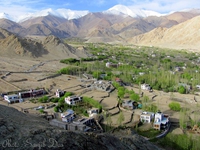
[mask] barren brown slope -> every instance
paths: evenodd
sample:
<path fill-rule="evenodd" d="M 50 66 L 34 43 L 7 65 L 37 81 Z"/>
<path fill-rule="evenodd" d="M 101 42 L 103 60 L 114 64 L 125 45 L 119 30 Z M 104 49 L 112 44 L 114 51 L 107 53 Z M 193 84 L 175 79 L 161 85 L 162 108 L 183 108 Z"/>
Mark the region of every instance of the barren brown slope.
<path fill-rule="evenodd" d="M 23 31 L 23 27 L 17 23 L 14 22 L 7 19 L 0 19 L 0 28 L 6 29 L 7 30 L 13 33 L 17 33 L 21 32 L 22 29 Z"/>
<path fill-rule="evenodd" d="M 23 30 L 23 32 L 20 32 L 19 35 L 24 37 L 27 36 L 33 35 L 42 36 L 54 35 L 60 37 L 69 37 L 69 34 L 65 32 L 54 27 L 51 27 L 47 25 L 41 24 L 34 24 L 32 25 L 26 29 Z"/>
<path fill-rule="evenodd" d="M 165 17 L 167 18 L 167 19 L 176 21 L 177 23 L 181 23 L 190 19 L 199 15 L 200 15 L 200 14 L 197 13 L 193 14 L 195 13 L 185 12 L 176 12 L 171 14 Z"/>
<path fill-rule="evenodd" d="M 44 45 L 44 48 L 48 50 L 48 54 L 46 57 L 45 55 L 42 57 L 45 57 L 49 59 L 57 59 L 72 58 L 76 58 L 87 57 L 87 52 L 84 50 L 77 49 L 65 43 L 63 43 L 63 41 L 59 39 L 59 38 L 52 35 L 47 37 L 42 41 L 43 47 Z"/>
<path fill-rule="evenodd" d="M 120 137 L 111 134 L 101 133 L 101 134 L 77 132 L 68 131 L 63 129 L 56 128 L 49 125 L 48 121 L 41 118 L 20 112 L 13 108 L 1 105 L 0 106 L 0 149 L 3 150 L 39 150 L 45 150 L 49 149 L 54 150 L 104 150 L 139 150 L 137 149 L 146 150 L 159 150 L 159 148 L 155 146 L 151 143 L 140 136 L 136 134 L 130 135 L 120 135 Z"/>
<path fill-rule="evenodd" d="M 158 17 L 154 16 L 150 16 L 146 18 L 144 18 L 144 20 L 153 25 L 156 27 L 164 27 L 169 28 L 173 26 L 178 24 L 178 22 L 176 20 L 172 19 L 172 20 L 168 18 L 165 16 Z"/>
<path fill-rule="evenodd" d="M 57 17 L 56 16 L 48 15 L 49 16 L 39 17 L 33 18 L 20 23 L 20 25 L 24 27 L 25 28 L 22 33 L 21 31 L 19 34 L 20 36 L 35 35 L 46 36 L 50 35 L 54 35 L 60 37 L 69 37 L 69 35 L 68 33 L 63 31 L 56 27 L 66 21 L 66 19 Z"/>
<path fill-rule="evenodd" d="M 141 45 L 146 45 L 151 46 L 149 45 L 164 47 L 182 49 L 191 49 L 198 50 L 199 52 L 200 44 L 200 23 L 199 25 L 200 19 L 200 15 L 189 20 L 174 26 L 168 29 L 164 28 L 157 28 L 145 34 L 134 37 L 130 40 L 130 43 Z"/>
<path fill-rule="evenodd" d="M 43 59 L 41 58 L 50 59 L 58 59 L 71 58 L 87 57 L 87 54 L 85 50 L 81 50 L 81 51 L 72 47 L 67 44 L 63 43 L 60 39 L 54 36 L 49 36 L 43 39 L 39 39 L 39 37 L 37 40 L 32 38 L 23 38 L 15 35 L 3 29 L 0 29 L 0 56 L 17 57 L 37 58 Z"/>
<path fill-rule="evenodd" d="M 55 27 L 61 24 L 66 21 L 66 19 L 58 17 L 51 15 L 47 15 L 49 16 L 38 17 L 27 20 L 19 23 L 20 25 L 26 28 L 28 28 L 33 25 L 36 24 L 40 24 L 51 27 Z"/>
<path fill-rule="evenodd" d="M 28 39 L 21 38 L 3 29 L 1 29 L 0 32 L 2 38 L 0 40 L 0 54 L 1 56 L 18 57 L 32 57 L 32 58 L 36 57 L 40 57 L 43 55 L 47 54 L 48 52 L 42 45 L 42 44 L 32 40 Z"/>

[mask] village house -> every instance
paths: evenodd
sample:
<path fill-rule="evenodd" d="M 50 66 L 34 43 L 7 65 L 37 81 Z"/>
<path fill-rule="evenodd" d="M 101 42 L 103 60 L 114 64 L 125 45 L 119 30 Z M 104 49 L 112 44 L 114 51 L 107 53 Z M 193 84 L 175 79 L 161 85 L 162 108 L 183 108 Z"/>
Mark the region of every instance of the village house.
<path fill-rule="evenodd" d="M 8 103 L 12 103 L 21 102 L 24 100 L 20 98 L 19 95 L 13 94 L 15 95 L 4 95 L 4 100 L 8 102 Z"/>
<path fill-rule="evenodd" d="M 65 91 L 63 91 L 59 89 L 57 89 L 56 92 L 56 97 L 60 97 L 65 96 L 63 95 L 67 92 Z"/>
<path fill-rule="evenodd" d="M 154 121 L 153 128 L 158 130 L 165 129 L 168 127 L 169 123 L 169 116 L 167 115 L 165 115 L 161 112 L 157 112 L 155 115 L 155 120 Z"/>
<path fill-rule="evenodd" d="M 80 124 L 89 126 L 93 124 L 95 121 L 93 117 L 89 117 L 91 118 L 83 118 L 76 120 L 78 121 L 73 121 L 74 124 Z"/>
<path fill-rule="evenodd" d="M 59 127 L 60 128 L 71 131 L 81 131 L 86 132 L 90 130 L 91 129 L 93 129 L 89 126 L 93 124 L 94 124 L 95 121 L 94 118 L 81 118 L 83 119 L 79 119 L 76 121 L 70 122 L 66 122 L 60 121 L 56 119 L 53 119 L 49 121 L 50 125 Z"/>
<path fill-rule="evenodd" d="M 89 117 L 93 117 L 97 115 L 99 113 L 99 109 L 97 108 L 93 108 L 87 111 L 87 112 L 89 115 Z"/>
<path fill-rule="evenodd" d="M 60 121 L 56 119 L 53 119 L 49 121 L 49 124 L 53 126 L 54 126 L 67 130 L 68 124 L 68 123 Z"/>
<path fill-rule="evenodd" d="M 148 91 L 152 89 L 150 85 L 148 84 L 141 84 L 141 89 L 144 90 L 148 90 Z"/>
<path fill-rule="evenodd" d="M 111 62 L 107 62 L 106 65 L 106 67 L 111 68 L 111 67 L 116 68 L 120 65 L 119 64 L 115 64 Z"/>
<path fill-rule="evenodd" d="M 122 105 L 122 107 L 128 109 L 132 110 L 137 108 L 137 102 L 130 100 L 123 100 Z"/>
<path fill-rule="evenodd" d="M 143 112 L 140 116 L 140 121 L 144 123 L 149 123 L 153 121 L 154 117 L 154 113 L 152 112 Z"/>
<path fill-rule="evenodd" d="M 64 113 L 61 113 L 61 115 L 62 121 L 67 122 L 72 122 L 75 118 L 75 114 L 73 110 L 69 109 Z"/>
<path fill-rule="evenodd" d="M 76 96 L 69 96 L 65 98 L 65 102 L 70 105 L 76 105 L 78 103 L 82 102 L 82 97 Z"/>
<path fill-rule="evenodd" d="M 114 88 L 111 83 L 111 82 L 99 80 L 100 81 L 95 81 L 91 86 L 91 88 L 101 91 L 112 91 Z"/>
<path fill-rule="evenodd" d="M 20 92 L 19 93 L 19 97 L 22 98 L 28 98 L 40 96 L 45 94 L 46 93 L 45 89 L 41 88 L 43 89 L 39 89 L 35 90 L 37 89 L 32 89 L 28 91 Z"/>
<path fill-rule="evenodd" d="M 196 88 L 199 89 L 200 89 L 200 85 L 196 85 Z"/>
<path fill-rule="evenodd" d="M 73 121 L 73 123 L 70 123 L 68 126 L 68 130 L 74 131 L 78 130 L 79 131 L 84 131 L 85 132 L 93 128 L 89 127 L 94 124 L 95 121 L 93 117 L 89 117 L 91 118 L 86 118 L 78 119 L 77 121 Z"/>
<path fill-rule="evenodd" d="M 139 72 L 140 77 L 141 76 L 145 74 L 144 72 Z"/>

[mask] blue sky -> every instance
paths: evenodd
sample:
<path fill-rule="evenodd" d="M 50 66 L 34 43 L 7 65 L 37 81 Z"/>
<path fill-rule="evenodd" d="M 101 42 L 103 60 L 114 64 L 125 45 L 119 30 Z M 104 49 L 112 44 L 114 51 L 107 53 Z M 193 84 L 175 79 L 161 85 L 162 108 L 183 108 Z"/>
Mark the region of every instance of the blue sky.
<path fill-rule="evenodd" d="M 54 9 L 63 8 L 74 10 L 87 10 L 91 12 L 97 12 L 109 9 L 115 5 L 120 4 L 127 6 L 131 6 L 134 8 L 138 8 L 156 11 L 162 13 L 167 13 L 172 11 L 176 11 L 186 9 L 195 8 L 200 7 L 200 1 L 198 0 L 0 0 L 0 13 L 5 12 L 5 13 L 19 15 L 30 12 L 31 13 L 45 9 L 50 8 Z"/>

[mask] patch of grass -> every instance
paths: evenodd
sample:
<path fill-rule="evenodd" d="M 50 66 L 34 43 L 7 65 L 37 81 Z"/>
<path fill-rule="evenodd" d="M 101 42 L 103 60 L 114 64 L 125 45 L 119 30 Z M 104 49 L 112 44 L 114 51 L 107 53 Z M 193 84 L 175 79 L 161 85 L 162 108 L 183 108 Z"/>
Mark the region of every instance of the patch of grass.
<path fill-rule="evenodd" d="M 151 129 L 147 131 L 141 131 L 139 130 L 137 131 L 139 135 L 141 135 L 148 138 L 153 138 L 160 134 L 161 132 L 162 131 Z"/>

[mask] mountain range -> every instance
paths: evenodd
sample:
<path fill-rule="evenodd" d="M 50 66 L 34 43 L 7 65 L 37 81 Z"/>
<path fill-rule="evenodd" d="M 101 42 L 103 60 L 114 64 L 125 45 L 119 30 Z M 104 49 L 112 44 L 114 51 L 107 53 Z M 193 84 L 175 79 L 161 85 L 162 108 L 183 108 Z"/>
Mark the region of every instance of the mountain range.
<path fill-rule="evenodd" d="M 8 31 L 15 34 L 16 36 L 25 37 L 29 37 L 48 36 L 53 35 L 60 38 L 67 38 L 76 37 L 84 39 L 88 42 L 99 42 L 116 43 L 144 45 L 151 45 L 168 47 L 181 48 L 187 47 L 188 48 L 195 49 L 194 44 L 188 41 L 192 42 L 195 40 L 184 41 L 180 41 L 184 37 L 189 36 L 193 30 L 189 30 L 189 28 L 185 27 L 187 23 L 192 24 L 199 24 L 192 19 L 197 17 L 197 19 L 200 14 L 200 9 L 193 9 L 165 14 L 161 14 L 153 11 L 138 9 L 133 9 L 129 7 L 121 5 L 117 5 L 105 11 L 92 13 L 87 11 L 75 11 L 64 9 L 59 9 L 55 10 L 49 9 L 38 12 L 38 13 L 21 16 L 17 18 L 4 13 L 0 14 L 0 28 L 6 29 Z M 186 30 L 187 34 L 181 36 L 182 30 Z M 182 38 L 177 38 L 179 36 Z M 174 36 L 176 39 L 173 39 Z"/>

